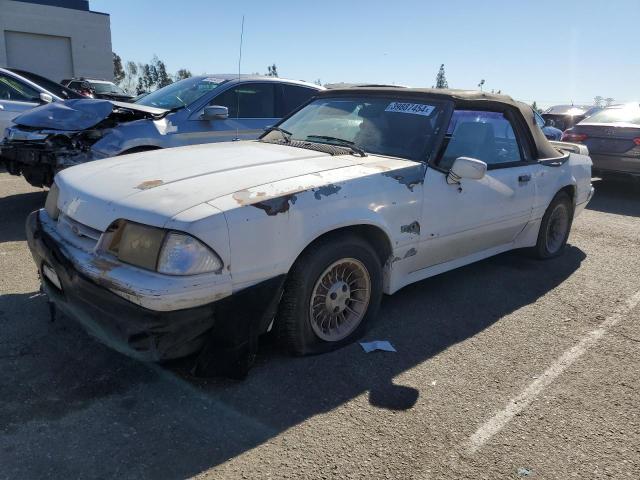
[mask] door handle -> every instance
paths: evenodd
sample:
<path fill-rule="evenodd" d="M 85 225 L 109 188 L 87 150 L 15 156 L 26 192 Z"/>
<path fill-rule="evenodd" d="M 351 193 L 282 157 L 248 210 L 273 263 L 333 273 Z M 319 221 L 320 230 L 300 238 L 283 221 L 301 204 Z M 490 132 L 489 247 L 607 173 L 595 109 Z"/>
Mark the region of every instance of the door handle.
<path fill-rule="evenodd" d="M 521 183 L 525 183 L 530 181 L 531 179 L 531 175 L 529 174 L 523 174 L 525 175 L 521 175 L 518 177 L 518 181 Z"/>

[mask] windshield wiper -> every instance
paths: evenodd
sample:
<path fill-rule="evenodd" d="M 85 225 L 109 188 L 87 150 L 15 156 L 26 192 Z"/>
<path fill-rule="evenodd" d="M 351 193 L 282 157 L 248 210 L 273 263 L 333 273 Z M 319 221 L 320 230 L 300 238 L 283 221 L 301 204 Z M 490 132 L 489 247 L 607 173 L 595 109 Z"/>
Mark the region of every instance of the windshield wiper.
<path fill-rule="evenodd" d="M 361 148 L 357 146 L 354 142 L 347 140 L 335 137 L 323 135 L 308 135 L 306 139 L 308 140 L 312 139 L 316 139 L 325 140 L 338 143 L 340 145 L 345 146 L 351 149 L 355 153 L 363 157 L 367 156 L 366 152 Z"/>
<path fill-rule="evenodd" d="M 288 131 L 277 126 L 273 126 L 266 129 L 265 133 L 268 133 L 272 131 L 277 131 L 281 133 L 283 140 L 284 138 L 285 143 L 291 143 L 291 139 L 292 133 Z"/>

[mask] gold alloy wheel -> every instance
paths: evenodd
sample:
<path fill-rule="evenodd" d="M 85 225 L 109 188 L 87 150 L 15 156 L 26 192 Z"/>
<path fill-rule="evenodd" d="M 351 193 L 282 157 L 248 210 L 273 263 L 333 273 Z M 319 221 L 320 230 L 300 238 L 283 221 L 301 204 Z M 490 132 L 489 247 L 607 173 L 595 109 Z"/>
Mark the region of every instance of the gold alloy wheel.
<path fill-rule="evenodd" d="M 312 291 L 309 310 L 311 325 L 314 332 L 320 339 L 330 342 L 334 342 L 342 340 L 351 334 L 360 324 L 366 313 L 371 295 L 371 279 L 368 271 L 362 262 L 353 258 L 343 258 L 333 263 L 321 274 Z"/>

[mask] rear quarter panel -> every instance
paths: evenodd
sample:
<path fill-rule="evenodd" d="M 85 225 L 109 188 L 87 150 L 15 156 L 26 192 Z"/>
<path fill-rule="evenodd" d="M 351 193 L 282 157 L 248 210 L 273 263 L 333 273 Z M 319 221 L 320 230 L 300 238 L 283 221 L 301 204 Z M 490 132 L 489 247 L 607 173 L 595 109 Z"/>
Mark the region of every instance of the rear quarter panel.
<path fill-rule="evenodd" d="M 534 203 L 532 219 L 535 221 L 541 219 L 554 196 L 563 188 L 570 186 L 575 189 L 574 204 L 579 205 L 587 201 L 591 188 L 591 160 L 588 156 L 574 153 L 569 153 L 566 161 L 556 166 L 548 166 L 543 163 L 540 164 L 536 175 L 536 193 Z"/>

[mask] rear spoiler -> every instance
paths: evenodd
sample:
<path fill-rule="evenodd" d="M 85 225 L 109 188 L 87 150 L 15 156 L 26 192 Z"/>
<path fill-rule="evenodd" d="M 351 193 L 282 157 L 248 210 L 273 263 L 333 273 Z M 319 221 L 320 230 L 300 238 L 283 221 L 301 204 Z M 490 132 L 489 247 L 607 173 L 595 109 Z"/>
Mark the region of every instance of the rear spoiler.
<path fill-rule="evenodd" d="M 570 153 L 574 153 L 582 155 L 589 156 L 589 150 L 585 145 L 573 143 L 558 141 L 549 141 L 550 144 L 555 148 L 564 152 Z"/>

